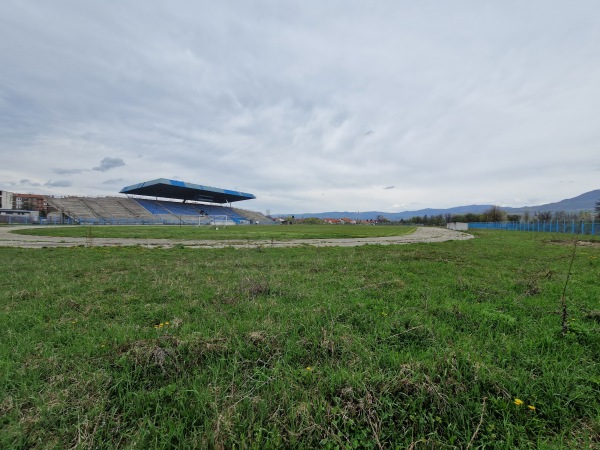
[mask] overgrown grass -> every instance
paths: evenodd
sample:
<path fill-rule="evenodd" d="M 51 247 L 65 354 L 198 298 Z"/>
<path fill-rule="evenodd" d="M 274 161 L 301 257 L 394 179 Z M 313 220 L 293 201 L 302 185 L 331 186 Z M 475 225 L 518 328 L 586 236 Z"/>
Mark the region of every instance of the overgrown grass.
<path fill-rule="evenodd" d="M 277 240 L 275 241 L 298 239 L 333 238 L 354 238 L 388 236 L 395 236 L 412 233 L 416 227 L 404 226 L 374 226 L 364 225 L 348 226 L 326 225 L 294 225 L 292 226 L 241 226 L 219 227 L 203 226 L 198 227 L 190 226 L 63 226 L 15 230 L 17 234 L 68 237 L 73 237 L 118 238 L 172 239 L 187 240 L 219 240 L 223 239 L 238 240 Z"/>
<path fill-rule="evenodd" d="M 571 252 L 565 235 L 478 231 L 476 240 L 443 243 L 345 248 L 187 249 L 149 250 L 141 248 L 0 249 L 0 318 L 2 322 L 0 404 L 0 448 L 278 448 L 598 448 L 600 442 L 600 246 L 578 247 L 568 291 L 569 333 L 561 338 L 560 299 Z"/>

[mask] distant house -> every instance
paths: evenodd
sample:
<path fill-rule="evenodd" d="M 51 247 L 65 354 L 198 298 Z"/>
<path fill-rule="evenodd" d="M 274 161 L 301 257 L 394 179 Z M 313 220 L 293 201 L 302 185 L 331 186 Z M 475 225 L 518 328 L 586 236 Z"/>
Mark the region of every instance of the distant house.
<path fill-rule="evenodd" d="M 44 213 L 44 214 L 48 212 L 48 203 L 45 196 L 37 194 L 30 194 L 12 193 L 12 209 L 19 210 L 29 210 L 36 211 Z"/>

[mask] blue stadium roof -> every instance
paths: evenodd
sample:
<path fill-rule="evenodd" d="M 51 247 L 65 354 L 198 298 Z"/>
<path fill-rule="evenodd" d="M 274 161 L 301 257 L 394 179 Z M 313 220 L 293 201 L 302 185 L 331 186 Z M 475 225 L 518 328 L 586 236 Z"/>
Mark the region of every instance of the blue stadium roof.
<path fill-rule="evenodd" d="M 161 178 L 125 187 L 119 192 L 126 194 L 165 198 L 176 199 L 187 201 L 197 201 L 215 203 L 228 203 L 256 198 L 253 194 L 207 186 L 199 185 L 180 181 Z"/>

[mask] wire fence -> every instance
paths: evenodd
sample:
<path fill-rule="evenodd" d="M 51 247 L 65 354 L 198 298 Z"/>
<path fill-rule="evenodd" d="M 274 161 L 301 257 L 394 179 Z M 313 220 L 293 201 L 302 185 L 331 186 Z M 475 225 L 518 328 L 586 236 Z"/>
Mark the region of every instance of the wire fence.
<path fill-rule="evenodd" d="M 526 222 L 521 221 L 511 222 L 475 222 L 469 223 L 469 228 L 474 229 L 488 229 L 518 231 L 541 232 L 563 233 L 589 235 L 600 235 L 600 224 L 593 221 L 589 222 L 572 220 L 537 220 Z"/>
<path fill-rule="evenodd" d="M 28 216 L 0 215 L 0 224 L 15 225 L 196 225 L 244 225 L 252 223 L 248 220 L 241 220 L 226 216 L 195 217 L 175 218 L 134 218 L 130 219 L 122 218 L 118 219 L 104 218 L 84 218 L 74 219 L 69 217 L 59 218 L 47 218 L 33 219 Z"/>

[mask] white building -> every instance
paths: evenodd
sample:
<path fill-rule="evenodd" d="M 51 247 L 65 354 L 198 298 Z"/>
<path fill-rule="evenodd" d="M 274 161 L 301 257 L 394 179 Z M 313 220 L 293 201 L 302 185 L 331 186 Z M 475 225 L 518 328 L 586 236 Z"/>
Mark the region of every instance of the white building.
<path fill-rule="evenodd" d="M 468 229 L 468 223 L 458 222 L 449 222 L 447 225 L 447 229 L 459 231 L 467 231 Z"/>
<path fill-rule="evenodd" d="M 12 192 L 4 191 L 0 191 L 0 209 L 13 209 L 13 194 Z"/>

